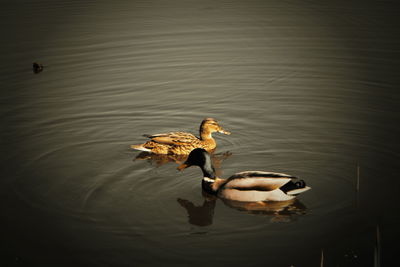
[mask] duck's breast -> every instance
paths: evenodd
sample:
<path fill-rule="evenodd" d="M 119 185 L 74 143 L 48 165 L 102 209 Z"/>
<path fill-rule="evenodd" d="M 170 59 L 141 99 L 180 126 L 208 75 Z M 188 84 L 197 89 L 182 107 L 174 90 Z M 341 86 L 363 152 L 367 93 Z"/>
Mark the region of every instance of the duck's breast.
<path fill-rule="evenodd" d="M 207 150 L 207 151 L 212 150 L 216 148 L 216 142 L 213 138 L 209 138 L 211 139 L 202 140 L 199 142 L 199 146 L 197 147 L 201 147 Z"/>

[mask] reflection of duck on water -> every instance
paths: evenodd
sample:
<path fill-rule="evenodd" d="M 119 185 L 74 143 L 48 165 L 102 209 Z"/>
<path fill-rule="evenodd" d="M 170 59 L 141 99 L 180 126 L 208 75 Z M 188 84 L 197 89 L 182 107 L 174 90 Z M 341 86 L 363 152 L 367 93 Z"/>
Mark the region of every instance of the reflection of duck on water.
<path fill-rule="evenodd" d="M 178 164 L 180 164 L 186 160 L 187 159 L 187 155 L 174 155 L 156 154 L 149 152 L 142 152 L 138 154 L 134 160 L 146 160 L 151 163 L 155 163 L 156 167 L 161 166 L 170 162 L 174 162 Z M 228 151 L 223 153 L 218 153 L 214 154 L 214 150 L 210 155 L 215 166 L 217 175 L 221 174 L 220 173 L 220 167 L 223 161 L 230 157 L 232 153 Z"/>
<path fill-rule="evenodd" d="M 135 157 L 134 161 L 139 160 L 145 160 L 152 164 L 155 163 L 156 166 L 161 166 L 170 162 L 174 162 L 179 164 L 179 162 L 183 162 L 187 157 L 186 155 L 170 155 L 160 154 L 156 154 L 149 152 L 141 152 Z"/>
<path fill-rule="evenodd" d="M 271 222 L 287 222 L 295 220 L 297 217 L 306 213 L 306 208 L 298 199 L 293 199 L 288 201 L 270 202 L 245 202 L 233 201 L 225 199 L 221 199 L 226 206 L 251 214 L 265 216 L 271 216 Z M 210 226 L 213 222 L 214 210 L 215 210 L 217 198 L 208 194 L 203 191 L 204 200 L 203 204 L 197 206 L 188 200 L 178 198 L 177 200 L 180 205 L 185 208 L 188 214 L 189 223 L 193 225 L 202 226 Z"/>
<path fill-rule="evenodd" d="M 240 211 L 246 212 L 250 214 L 272 216 L 271 221 L 276 222 L 284 222 L 293 221 L 298 215 L 302 215 L 306 213 L 306 207 L 297 199 L 293 199 L 286 201 L 254 202 L 248 202 L 234 201 L 226 199 L 221 199 L 224 203 L 226 205 L 232 208 L 234 208 Z"/>
<path fill-rule="evenodd" d="M 287 201 L 295 198 L 297 195 L 310 189 L 302 180 L 294 182 L 297 178 L 293 176 L 281 173 L 257 171 L 249 171 L 237 173 L 226 179 L 218 178 L 215 174 L 215 170 L 212 164 L 210 155 L 205 149 L 197 148 L 192 151 L 185 163 L 181 164 L 177 169 L 181 170 L 193 165 L 200 167 L 203 173 L 202 186 L 203 190 L 209 193 L 214 194 L 223 199 L 234 201 L 246 202 L 271 201 Z"/>
<path fill-rule="evenodd" d="M 189 222 L 190 224 L 200 226 L 207 226 L 212 224 L 213 222 L 214 211 L 216 203 L 216 198 L 209 198 L 205 197 L 204 200 L 203 204 L 198 206 L 195 205 L 190 201 L 184 199 L 178 198 L 177 201 L 183 208 L 185 208 L 188 214 Z"/>

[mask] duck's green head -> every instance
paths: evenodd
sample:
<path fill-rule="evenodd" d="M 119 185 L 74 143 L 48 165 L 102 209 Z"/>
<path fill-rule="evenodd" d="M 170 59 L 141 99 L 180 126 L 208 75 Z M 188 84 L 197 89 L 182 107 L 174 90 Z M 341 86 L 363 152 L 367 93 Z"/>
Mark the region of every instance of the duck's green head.
<path fill-rule="evenodd" d="M 188 157 L 186 161 L 178 167 L 178 170 L 182 170 L 191 166 L 199 166 L 202 170 L 205 178 L 206 177 L 211 178 L 215 178 L 215 171 L 213 166 L 212 163 L 210 155 L 205 149 L 201 148 L 197 148 L 193 150 L 192 150 Z"/>

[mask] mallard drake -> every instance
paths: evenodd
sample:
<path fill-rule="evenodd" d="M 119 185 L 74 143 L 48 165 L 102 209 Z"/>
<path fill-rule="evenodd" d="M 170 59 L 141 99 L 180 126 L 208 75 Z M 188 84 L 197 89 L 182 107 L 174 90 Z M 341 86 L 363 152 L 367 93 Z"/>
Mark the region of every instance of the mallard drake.
<path fill-rule="evenodd" d="M 257 171 L 248 171 L 236 173 L 227 179 L 222 179 L 215 176 L 215 171 L 211 161 L 211 157 L 207 151 L 198 147 L 192 151 L 185 162 L 178 167 L 178 170 L 182 170 L 193 165 L 200 167 L 203 173 L 202 186 L 203 190 L 208 193 L 215 194 L 221 198 L 236 201 L 246 202 L 269 201 L 287 201 L 295 198 L 295 196 L 310 189 L 303 180 L 295 181 L 296 177 L 287 174 L 271 172 Z"/>
<path fill-rule="evenodd" d="M 211 151 L 216 148 L 216 141 L 212 138 L 212 133 L 217 132 L 225 134 L 230 135 L 230 132 L 224 130 L 218 123 L 215 119 L 211 118 L 206 118 L 201 122 L 200 129 L 200 136 L 199 138 L 190 133 L 184 132 L 173 132 L 160 134 L 150 135 L 144 135 L 151 139 L 145 143 L 140 145 L 132 145 L 131 148 L 138 150 L 150 152 L 158 154 L 165 154 L 186 155 L 190 153 L 193 149 L 198 148 L 203 148 L 207 150 L 207 151 Z"/>

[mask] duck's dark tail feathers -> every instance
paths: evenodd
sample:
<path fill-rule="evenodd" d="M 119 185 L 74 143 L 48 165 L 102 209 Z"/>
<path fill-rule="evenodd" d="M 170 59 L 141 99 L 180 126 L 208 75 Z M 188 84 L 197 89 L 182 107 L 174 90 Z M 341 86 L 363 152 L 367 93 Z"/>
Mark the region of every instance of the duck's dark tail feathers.
<path fill-rule="evenodd" d="M 295 182 L 291 181 L 290 181 L 281 187 L 280 188 L 283 192 L 289 195 L 297 195 L 310 189 L 311 189 L 310 187 L 306 186 L 306 184 L 304 180 L 300 180 Z"/>

